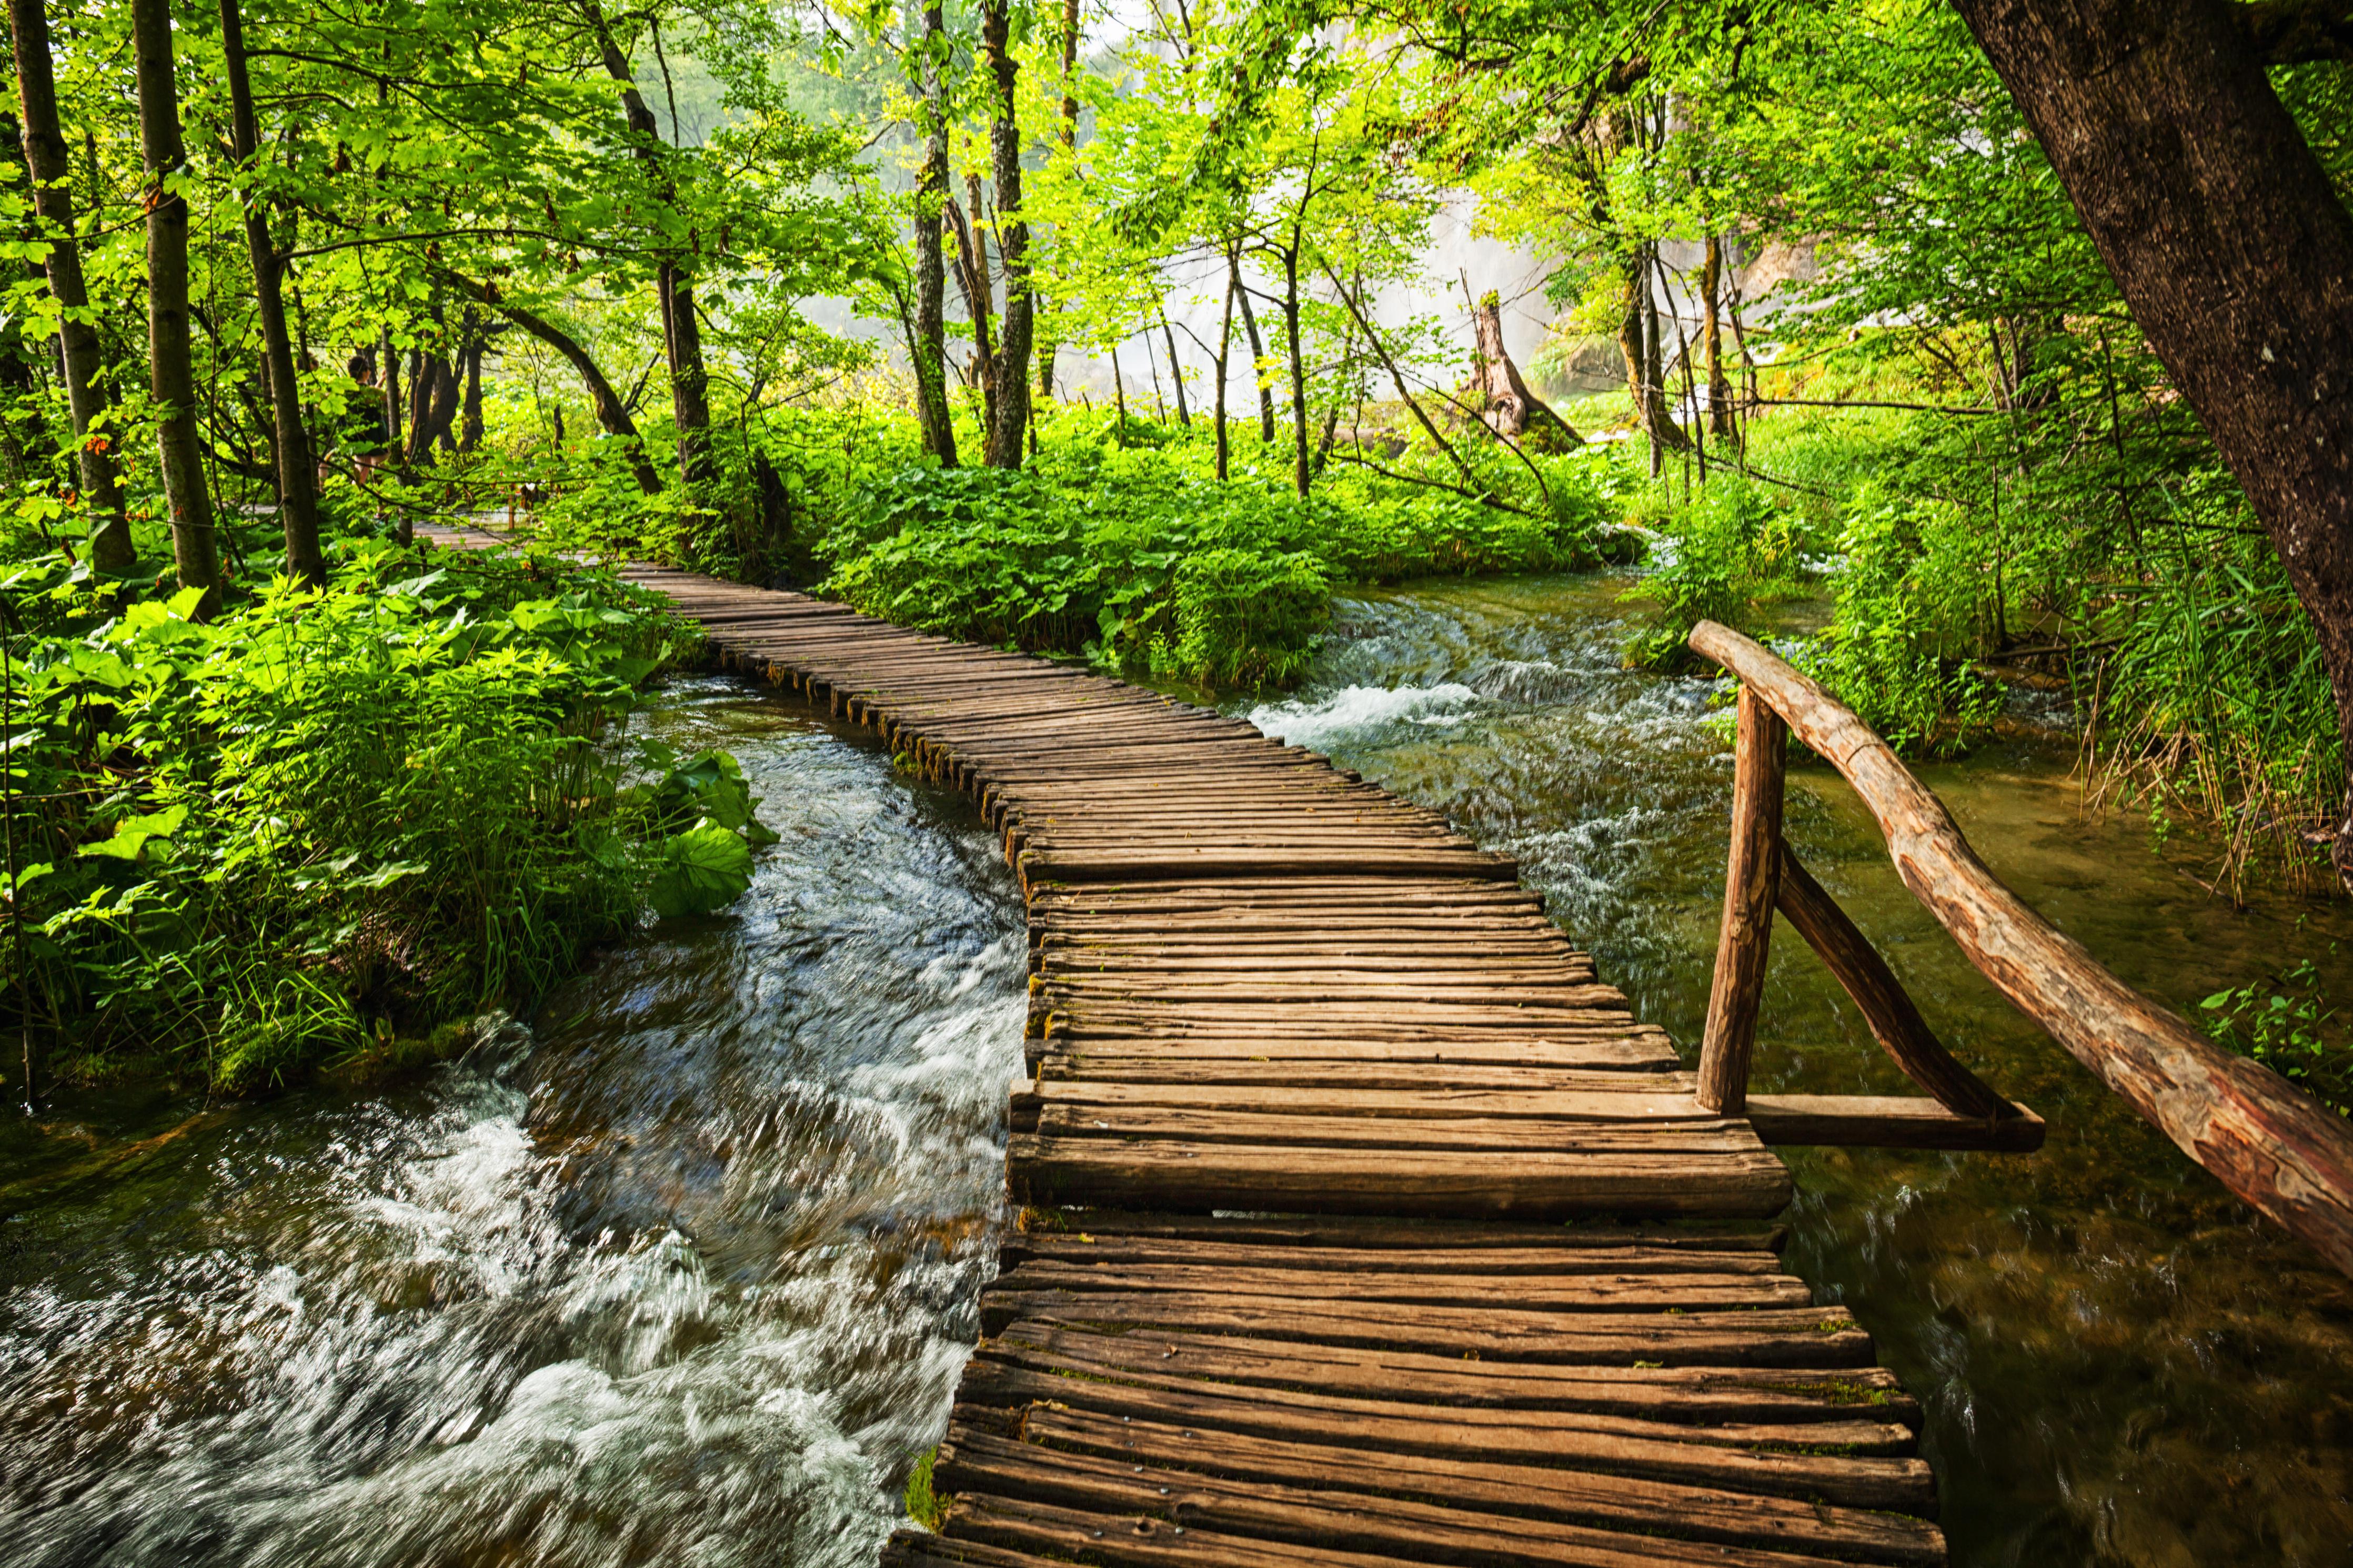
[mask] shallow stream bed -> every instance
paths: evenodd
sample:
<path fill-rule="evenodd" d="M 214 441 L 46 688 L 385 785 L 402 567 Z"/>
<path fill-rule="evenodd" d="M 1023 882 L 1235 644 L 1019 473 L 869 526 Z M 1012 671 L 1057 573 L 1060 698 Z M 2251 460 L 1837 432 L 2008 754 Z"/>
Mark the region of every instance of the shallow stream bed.
<path fill-rule="evenodd" d="M 782 700 L 711 679 L 673 687 L 649 721 L 672 744 L 733 749 L 783 837 L 726 916 L 657 925 L 606 957 L 532 1021 L 492 1029 L 467 1059 L 373 1096 L 311 1089 L 237 1106 L 85 1098 L 0 1127 L 0 1562 L 15 1564 L 862 1564 L 898 1519 L 906 1464 L 939 1435 L 1000 1234 L 1004 1096 L 1019 1068 L 1023 945 L 1016 888 L 970 811 Z M 1789 1259 L 1824 1298 L 1849 1303 L 1925 1405 L 1955 1563 L 1964 1568 L 2353 1564 L 2353 1287 L 2232 1201 L 1996 996 L 1898 885 L 1869 819 L 1833 773 L 1796 769 L 1788 832 L 1962 1058 L 2049 1120 L 2049 1147 L 2034 1157 L 1799 1152 Z M 1697 1039 L 1721 896 L 1730 759 L 1710 723 L 1711 684 L 1622 671 L 1616 582 L 1569 578 L 1419 586 L 1351 601 L 1312 682 L 1288 700 L 1235 705 L 1508 849 L 1641 1015 Z M 2131 982 L 2179 1005 L 2309 953 L 2353 996 L 2353 924 L 2343 907 L 2274 898 L 2236 911 L 2196 882 L 2195 847 L 2155 857 L 2135 823 L 2084 819 L 2062 740 L 2010 742 L 1926 773 L 1998 874 Z M 1904 1092 L 1844 997 L 1784 927 L 1766 1001 L 1757 1087 L 1827 1092 Z"/>

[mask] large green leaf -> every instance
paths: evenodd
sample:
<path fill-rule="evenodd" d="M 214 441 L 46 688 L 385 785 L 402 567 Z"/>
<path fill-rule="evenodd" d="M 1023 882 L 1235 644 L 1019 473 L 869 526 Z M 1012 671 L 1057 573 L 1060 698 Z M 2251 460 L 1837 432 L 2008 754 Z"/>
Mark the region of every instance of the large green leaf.
<path fill-rule="evenodd" d="M 740 896 L 750 885 L 753 865 L 751 851 L 735 831 L 707 822 L 667 840 L 661 847 L 661 861 L 649 891 L 658 913 L 666 918 L 716 912 Z"/>
<path fill-rule="evenodd" d="M 177 831 L 187 816 L 188 806 L 180 804 L 152 814 L 126 817 L 118 824 L 111 838 L 79 847 L 78 853 L 82 856 L 100 856 L 128 860 L 136 859 L 149 839 L 168 839 Z"/>

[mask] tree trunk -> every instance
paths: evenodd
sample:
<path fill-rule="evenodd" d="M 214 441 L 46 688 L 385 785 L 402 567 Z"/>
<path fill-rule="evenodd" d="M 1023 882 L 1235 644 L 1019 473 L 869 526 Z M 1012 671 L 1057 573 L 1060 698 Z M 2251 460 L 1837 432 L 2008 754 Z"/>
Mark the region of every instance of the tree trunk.
<path fill-rule="evenodd" d="M 2163 5 L 2095 0 L 1956 0 L 1958 8 L 2025 114 L 2142 331 L 2246 492 L 2316 631 L 2348 751 L 2353 751 L 2353 223 L 2224 0 L 2177 0 Z M 2353 889 L 2353 795 L 2348 796 L 2333 852 L 2340 879 Z"/>
<path fill-rule="evenodd" d="M 282 295 L 283 261 L 269 233 L 269 202 L 249 190 L 244 200 L 244 222 L 264 344 L 266 380 L 272 408 L 280 516 L 289 574 L 314 587 L 324 585 L 326 570 L 320 537 L 316 468 L 301 405 L 300 388 Z M 248 179 L 259 174 L 259 134 L 237 0 L 219 0 L 224 60 L 230 95 L 233 149 Z"/>
<path fill-rule="evenodd" d="M 1285 290 L 1283 304 L 1290 372 L 1292 409 L 1294 430 L 1294 479 L 1297 493 L 1304 498 L 1311 491 L 1312 477 L 1302 338 L 1300 289 L 1298 277 L 1299 243 L 1295 234 L 1293 245 L 1283 252 L 1285 267 Z"/>
<path fill-rule="evenodd" d="M 469 305 L 461 314 L 460 362 L 463 388 L 459 417 L 458 451 L 469 454 L 478 449 L 484 436 L 481 372 L 487 343 L 487 326 L 474 308 Z"/>
<path fill-rule="evenodd" d="M 625 405 L 589 353 L 576 340 L 531 310 L 501 299 L 494 289 L 445 269 L 440 276 L 450 287 L 478 303 L 498 311 L 521 330 L 551 347 L 571 363 L 582 380 L 601 428 L 624 445 L 632 472 L 643 493 L 651 495 L 662 492 L 662 482 L 646 455 L 644 446 Z M 564 441 L 559 408 L 558 446 Z"/>
<path fill-rule="evenodd" d="M 981 41 L 997 95 L 990 133 L 999 258 L 1005 272 L 1006 297 L 997 353 L 1005 372 L 997 377 L 997 396 L 987 435 L 985 459 L 990 466 L 1008 468 L 1021 467 L 1031 405 L 1027 372 L 1033 348 L 1034 304 L 1027 259 L 1027 225 L 1021 218 L 1020 136 L 1016 114 L 1017 63 L 1009 50 L 1010 0 L 982 0 Z"/>
<path fill-rule="evenodd" d="M 1082 18 L 1080 0 L 1063 0 L 1060 45 L 1062 89 L 1060 136 L 1066 157 L 1075 159 L 1076 136 L 1080 110 L 1073 89 Z M 1053 376 L 1058 347 L 1050 329 L 1054 312 L 1040 307 L 1036 313 L 1039 328 L 1037 335 L 1038 398 L 1048 399 L 1053 395 Z"/>
<path fill-rule="evenodd" d="M 693 293 L 690 251 L 665 258 L 658 266 L 657 284 L 671 388 L 681 477 L 691 485 L 709 479 L 712 468 L 707 375 Z M 584 0 L 583 11 L 594 33 L 601 60 L 609 77 L 620 85 L 625 117 L 635 140 L 635 155 L 647 167 L 656 197 L 675 211 L 679 206 L 676 181 L 666 159 L 658 121 L 636 86 L 633 72 L 596 0 Z"/>
<path fill-rule="evenodd" d="M 132 12 L 143 163 L 148 184 L 146 204 L 151 394 L 156 405 L 160 468 L 179 583 L 201 591 L 196 615 L 206 617 L 219 608 L 221 582 L 214 513 L 202 464 L 191 352 L 188 294 L 188 211 L 185 198 L 165 189 L 165 177 L 180 174 L 186 166 L 174 78 L 172 21 L 168 0 L 132 0 Z"/>
<path fill-rule="evenodd" d="M 951 198 L 944 210 L 956 248 L 958 287 L 965 303 L 974 342 L 969 378 L 982 393 L 982 430 L 985 449 L 996 419 L 998 362 L 994 342 L 994 296 L 984 232 L 973 226 L 983 207 L 979 178 L 969 173 L 966 177 L 966 196 L 972 209 L 971 218 Z"/>
<path fill-rule="evenodd" d="M 1659 472 L 1664 452 L 1684 450 L 1689 441 L 1672 418 L 1664 393 L 1661 337 L 1651 284 L 1649 247 L 1637 246 L 1623 265 L 1624 307 L 1618 341 L 1628 369 L 1629 387 L 1637 422 L 1651 442 L 1652 474 Z"/>
<path fill-rule="evenodd" d="M 1704 339 L 1708 392 L 1708 427 L 1712 435 L 1730 447 L 1738 445 L 1739 434 L 1733 406 L 1731 388 L 1723 356 L 1722 337 L 1724 250 L 1721 237 L 1713 232 L 1707 236 L 1701 278 L 1701 291 L 1704 312 Z"/>
<path fill-rule="evenodd" d="M 1222 306 L 1218 351 L 1215 363 L 1216 376 L 1213 414 L 1216 479 L 1222 483 L 1229 479 L 1230 441 L 1228 425 L 1228 378 L 1236 290 L 1230 279 Z"/>
<path fill-rule="evenodd" d="M 1486 404 L 1481 418 L 1496 434 L 1516 443 L 1525 437 L 1555 445 L 1580 446 L 1582 437 L 1526 385 L 1504 344 L 1498 294 L 1493 289 L 1479 300 L 1473 316 L 1477 354 Z M 1371 322 L 1362 322 L 1369 332 Z"/>
<path fill-rule="evenodd" d="M 1175 399 L 1179 426 L 1189 428 L 1190 419 L 1184 382 L 1172 327 L 1166 314 L 1164 306 L 1161 315 L 1165 342 L 1170 360 Z"/>
<path fill-rule="evenodd" d="M 1265 357 L 1264 346 L 1250 301 L 1250 292 L 1242 281 L 1238 253 L 1230 259 L 1229 279 L 1240 308 L 1246 336 L 1252 354 L 1252 378 L 1259 395 L 1261 443 L 1270 446 L 1275 438 L 1275 414 L 1271 391 L 1260 372 L 1259 366 Z"/>
<path fill-rule="evenodd" d="M 916 384 L 919 419 L 924 448 L 947 468 L 958 464 L 945 377 L 944 216 L 949 170 L 945 77 L 946 39 L 942 5 L 935 0 L 925 7 L 921 89 L 926 119 L 925 155 L 918 175 L 915 195 L 916 300 L 910 355 Z"/>
<path fill-rule="evenodd" d="M 60 359 L 75 434 L 83 504 L 89 513 L 91 562 L 100 571 L 123 575 L 137 564 L 111 444 L 116 436 L 101 426 L 93 441 L 93 427 L 106 412 L 109 399 L 98 380 L 102 356 L 96 327 L 79 315 L 90 304 L 75 231 L 67 153 L 57 103 L 49 38 L 43 0 L 10 0 L 13 43 L 20 91 L 23 140 L 27 167 L 35 185 L 33 203 L 52 246 L 45 266 L 50 291 L 61 308 Z"/>

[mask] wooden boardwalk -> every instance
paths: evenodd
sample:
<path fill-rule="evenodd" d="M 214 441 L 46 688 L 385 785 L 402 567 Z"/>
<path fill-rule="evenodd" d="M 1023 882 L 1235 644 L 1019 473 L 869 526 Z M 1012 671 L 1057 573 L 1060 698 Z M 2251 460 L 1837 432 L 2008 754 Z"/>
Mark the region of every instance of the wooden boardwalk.
<path fill-rule="evenodd" d="M 1029 1079 L 1014 1094 L 1008 1183 L 1023 1217 L 981 1302 L 984 1338 L 965 1375 L 933 1477 L 948 1503 L 938 1531 L 901 1531 L 885 1561 L 920 1565 L 1437 1563 L 1740 1565 L 1943 1563 L 1932 1476 L 1916 1453 L 1917 1413 L 1844 1308 L 1819 1305 L 1776 1257 L 1789 1178 L 1745 1121 L 1704 1113 L 1663 1033 L 1641 1024 L 1517 885 L 1515 870 L 1428 812 L 1232 719 L 1071 668 L 904 631 L 822 602 L 663 570 L 630 572 L 702 623 L 721 657 L 877 731 L 915 768 L 974 793 L 1020 875 L 1031 934 Z"/>

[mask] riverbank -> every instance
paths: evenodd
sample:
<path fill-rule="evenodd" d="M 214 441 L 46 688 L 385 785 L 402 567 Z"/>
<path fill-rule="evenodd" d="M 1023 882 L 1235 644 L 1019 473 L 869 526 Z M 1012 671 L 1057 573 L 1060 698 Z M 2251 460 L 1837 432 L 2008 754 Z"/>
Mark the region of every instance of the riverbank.
<path fill-rule="evenodd" d="M 20 1564 L 332 1565 L 511 1559 L 583 1567 L 629 1559 L 833 1568 L 870 1563 L 896 1519 L 910 1463 L 931 1444 L 977 1324 L 972 1301 L 995 1268 L 1007 1091 L 1020 1062 L 1023 940 L 1012 879 L 960 799 L 908 784 L 881 753 L 838 736 L 801 707 L 720 679 L 674 680 L 641 718 L 652 740 L 738 755 L 780 839 L 762 849 L 753 889 L 725 914 L 662 922 L 618 943 L 529 1022 L 495 1022 L 461 1061 L 375 1094 L 311 1085 L 263 1100 L 124 1105 L 119 1096 L 67 1097 L 44 1122 L 0 1124 L 0 1554 Z"/>
<path fill-rule="evenodd" d="M 9 582 L 9 645 L 0 710 L 9 732 L 5 845 L 11 918 L 0 925 L 0 1011 L 24 1021 L 22 1057 L 5 1064 L 12 1096 L 36 1100 L 54 1084 L 180 1078 L 234 1093 L 283 1083 L 324 1066 L 350 1074 L 453 1055 L 466 1042 L 445 1026 L 491 1005 L 529 1004 L 597 943 L 630 928 L 644 904 L 706 909 L 741 890 L 758 829 L 732 763 L 630 743 L 625 730 L 644 682 L 697 653 L 700 638 L 658 601 L 605 573 L 551 558 L 435 556 L 382 541 L 336 541 L 327 582 L 315 589 L 277 578 L 207 609 L 195 592 L 142 598 L 132 584 L 79 574 L 60 552 L 16 563 Z"/>

